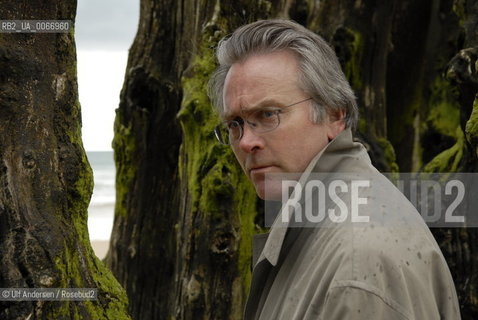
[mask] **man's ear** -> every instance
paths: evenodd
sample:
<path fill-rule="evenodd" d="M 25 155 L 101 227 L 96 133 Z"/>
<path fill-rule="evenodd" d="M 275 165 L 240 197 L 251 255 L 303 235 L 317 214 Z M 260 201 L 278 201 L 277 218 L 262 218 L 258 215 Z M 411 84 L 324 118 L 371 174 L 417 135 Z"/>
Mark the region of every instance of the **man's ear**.
<path fill-rule="evenodd" d="M 345 128 L 345 117 L 346 113 L 344 109 L 341 109 L 334 112 L 329 115 L 329 123 L 327 124 L 328 128 L 328 136 L 329 140 L 332 140 L 342 132 Z"/>

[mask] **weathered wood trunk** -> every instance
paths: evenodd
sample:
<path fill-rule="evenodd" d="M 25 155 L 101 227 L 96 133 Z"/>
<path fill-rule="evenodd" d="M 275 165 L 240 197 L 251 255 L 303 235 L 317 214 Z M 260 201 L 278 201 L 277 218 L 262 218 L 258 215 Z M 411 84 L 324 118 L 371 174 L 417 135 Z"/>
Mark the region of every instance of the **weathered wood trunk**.
<path fill-rule="evenodd" d="M 452 85 L 452 95 L 451 104 L 458 105 L 460 109 L 454 145 L 438 154 L 425 166 L 424 170 L 430 172 L 478 172 L 478 72 L 478 7 L 476 1 L 470 0 L 462 0 L 453 2 L 453 9 L 459 19 L 462 30 L 459 45 L 454 55 L 447 64 L 445 69 L 447 82 Z M 474 228 L 448 230 L 438 229 L 433 232 L 443 251 L 450 267 L 457 287 L 458 294 L 462 309 L 462 319 L 467 320 L 476 319 L 478 315 L 478 257 L 475 253 L 478 249 L 478 230 Z M 476 193 L 476 190 L 468 190 L 472 193 Z"/>
<path fill-rule="evenodd" d="M 472 10 L 472 1 L 433 0 L 421 1 L 354 1 L 350 0 L 233 2 L 142 0 L 140 26 L 129 58 L 127 75 L 115 124 L 115 155 L 117 166 L 117 199 L 114 230 L 107 261 L 129 294 L 131 311 L 136 319 L 240 319 L 250 277 L 251 235 L 259 229 L 260 205 L 256 205 L 254 193 L 238 168 L 230 151 L 214 142 L 211 132 L 217 120 L 212 113 L 205 93 L 208 76 L 214 68 L 213 49 L 218 40 L 242 24 L 260 19 L 279 17 L 291 18 L 322 35 L 335 47 L 344 69 L 358 96 L 362 118 L 357 136 L 364 141 L 376 166 L 383 171 L 433 171 L 476 170 L 476 136 L 470 124 L 466 129 L 476 88 L 466 85 L 457 89 L 444 76 L 448 63 L 459 50 L 477 43 L 470 39 L 477 26 L 470 24 L 478 17 Z M 451 267 L 463 307 L 464 320 L 477 315 L 475 264 L 473 255 L 458 255 L 461 249 L 473 253 L 475 234 L 469 230 L 437 230 L 436 234 Z M 458 98 L 454 93 L 467 91 Z M 474 62 L 469 62 L 475 76 Z M 460 235 L 469 236 L 465 241 Z"/>
<path fill-rule="evenodd" d="M 87 210 L 93 187 L 92 173 L 82 145 L 81 136 L 81 117 L 77 91 L 75 37 L 71 33 L 0 34 L 0 258 L 0 288 L 98 288 L 98 300 L 81 302 L 71 301 L 48 301 L 0 302 L 0 319 L 128 319 L 126 294 L 109 270 L 94 254 L 90 245 L 87 227 Z M 1 3 L 0 10 L 1 19 L 66 19 L 74 21 L 77 1 L 49 1 L 24 4 L 15 2 Z"/>
<path fill-rule="evenodd" d="M 475 63 L 477 58 L 477 10 L 475 1 L 430 0 L 426 1 L 323 1 L 312 20 L 318 31 L 333 43 L 343 63 L 343 67 L 357 94 L 361 111 L 359 134 L 369 149 L 373 161 L 380 170 L 408 172 L 413 171 L 438 172 L 476 172 L 478 168 L 476 114 L 471 113 L 478 86 Z M 476 228 L 466 229 L 436 229 L 432 230 L 449 264 L 457 289 L 464 319 L 474 319 L 478 316 L 477 283 L 477 256 L 472 253 L 477 250 L 477 237 Z"/>

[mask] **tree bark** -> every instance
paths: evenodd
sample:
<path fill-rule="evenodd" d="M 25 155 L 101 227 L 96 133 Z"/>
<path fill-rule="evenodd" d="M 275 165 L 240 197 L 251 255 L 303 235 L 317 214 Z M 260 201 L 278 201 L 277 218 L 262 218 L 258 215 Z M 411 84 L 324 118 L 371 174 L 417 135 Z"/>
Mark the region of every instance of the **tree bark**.
<path fill-rule="evenodd" d="M 130 296 L 130 311 L 136 319 L 240 319 L 250 277 L 251 236 L 260 230 L 261 206 L 229 150 L 215 143 L 211 131 L 218 120 L 211 110 L 205 92 L 207 80 L 214 67 L 213 49 L 218 40 L 243 24 L 260 19 L 279 17 L 291 18 L 320 34 L 334 46 L 347 76 L 357 94 L 361 115 L 357 137 L 365 143 L 375 165 L 382 171 L 475 171 L 478 135 L 471 114 L 476 88 L 468 84 L 458 88 L 444 76 L 449 61 L 462 49 L 475 46 L 477 16 L 472 1 L 433 0 L 419 1 L 326 0 L 322 1 L 239 1 L 229 2 L 142 0 L 140 26 L 130 54 L 126 79 L 115 123 L 115 157 L 118 170 L 115 221 L 108 262 Z M 474 251 L 476 235 L 470 230 L 435 230 L 435 233 L 453 273 L 459 294 L 464 319 L 476 318 L 476 287 Z M 469 51 L 465 59 L 473 72 L 468 78 L 476 79 L 474 50 Z M 460 256 L 463 250 L 470 254 Z"/>
<path fill-rule="evenodd" d="M 135 319 L 166 319 L 173 317 L 180 319 L 240 319 L 250 276 L 251 239 L 256 213 L 254 192 L 243 176 L 230 151 L 216 143 L 211 132 L 218 118 L 213 116 L 205 94 L 206 81 L 214 66 L 212 47 L 223 36 L 243 23 L 268 16 L 274 7 L 258 7 L 243 0 L 223 7 L 220 2 L 192 1 L 152 1 L 142 0 L 139 31 L 130 52 L 126 78 L 116 119 L 114 145 L 117 168 L 117 198 L 113 234 L 107 260 L 115 274 L 126 289 L 132 302 L 130 309 Z"/>
<path fill-rule="evenodd" d="M 68 33 L 0 34 L 0 137 L 0 287 L 8 288 L 98 288 L 98 300 L 80 302 L 76 301 L 46 301 L 0 302 L 0 319 L 128 319 L 126 294 L 109 270 L 94 254 L 90 245 L 87 227 L 87 210 L 93 187 L 92 172 L 84 151 L 81 139 L 81 116 L 77 90 L 76 57 L 74 37 L 72 31 Z M 75 20 L 76 1 L 56 1 L 30 3 L 26 6 L 17 2 L 1 3 L 0 12 L 2 19 L 30 20 L 39 19 Z"/>
<path fill-rule="evenodd" d="M 476 102 L 473 106 L 478 86 L 476 70 L 477 52 L 477 26 L 478 10 L 474 1 L 431 0 L 427 1 L 385 1 L 378 3 L 371 1 L 323 1 L 312 19 L 317 32 L 321 33 L 334 44 L 345 71 L 357 94 L 361 113 L 358 135 L 368 148 L 373 162 L 382 171 L 423 172 L 476 172 L 478 168 L 477 150 Z M 475 254 L 477 234 L 474 228 L 456 229 L 432 229 L 450 267 L 456 286 L 464 319 L 474 319 L 478 316 L 477 281 L 477 258 Z"/>

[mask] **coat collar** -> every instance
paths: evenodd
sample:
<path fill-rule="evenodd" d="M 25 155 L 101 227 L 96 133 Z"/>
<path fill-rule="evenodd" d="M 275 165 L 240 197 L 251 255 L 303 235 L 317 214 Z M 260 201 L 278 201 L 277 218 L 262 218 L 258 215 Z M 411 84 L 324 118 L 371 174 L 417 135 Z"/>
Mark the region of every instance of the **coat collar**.
<path fill-rule="evenodd" d="M 350 128 L 343 131 L 312 159 L 308 166 L 299 179 L 299 183 L 304 185 L 312 172 L 331 172 L 350 171 L 350 166 L 346 165 L 344 159 L 352 157 L 361 159 L 366 161 L 365 165 L 370 165 L 370 159 L 363 145 L 359 143 L 353 142 L 352 133 Z M 281 218 L 282 209 L 272 226 L 268 237 L 261 254 L 258 259 L 256 265 L 266 258 L 273 266 L 277 265 L 279 257 L 289 225 L 289 222 L 283 222 Z"/>

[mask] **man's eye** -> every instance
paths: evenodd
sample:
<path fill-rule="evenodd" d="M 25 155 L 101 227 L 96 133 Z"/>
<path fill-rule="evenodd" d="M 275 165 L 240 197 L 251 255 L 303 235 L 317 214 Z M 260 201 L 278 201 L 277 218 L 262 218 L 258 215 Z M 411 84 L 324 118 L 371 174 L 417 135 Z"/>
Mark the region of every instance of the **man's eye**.
<path fill-rule="evenodd" d="M 259 117 L 263 119 L 268 119 L 272 117 L 273 117 L 279 113 L 280 113 L 280 110 L 276 110 L 277 109 L 273 110 L 261 110 L 259 113 Z"/>
<path fill-rule="evenodd" d="M 241 126 L 239 121 L 237 120 L 232 120 L 234 121 L 229 121 L 227 124 L 228 129 L 231 130 L 237 129 L 237 128 Z"/>

